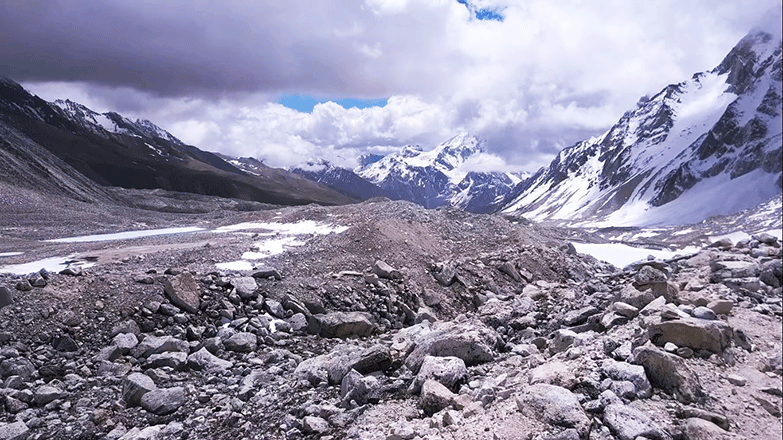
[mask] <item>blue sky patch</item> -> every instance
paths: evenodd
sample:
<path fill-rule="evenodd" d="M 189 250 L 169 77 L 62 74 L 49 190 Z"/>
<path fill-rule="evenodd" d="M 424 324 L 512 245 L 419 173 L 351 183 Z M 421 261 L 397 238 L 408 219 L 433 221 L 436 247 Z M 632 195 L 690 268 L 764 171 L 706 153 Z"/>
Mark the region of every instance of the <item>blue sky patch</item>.
<path fill-rule="evenodd" d="M 352 108 L 384 107 L 388 103 L 388 98 L 374 99 L 344 98 L 319 98 L 308 95 L 304 95 L 293 94 L 281 97 L 277 102 L 289 108 L 302 112 L 311 113 L 317 104 L 331 101 L 336 103 L 347 109 Z"/>
<path fill-rule="evenodd" d="M 503 21 L 504 18 L 499 8 L 477 8 L 467 0 L 457 0 L 458 3 L 462 4 L 474 15 L 476 19 L 481 20 L 486 20 Z"/>

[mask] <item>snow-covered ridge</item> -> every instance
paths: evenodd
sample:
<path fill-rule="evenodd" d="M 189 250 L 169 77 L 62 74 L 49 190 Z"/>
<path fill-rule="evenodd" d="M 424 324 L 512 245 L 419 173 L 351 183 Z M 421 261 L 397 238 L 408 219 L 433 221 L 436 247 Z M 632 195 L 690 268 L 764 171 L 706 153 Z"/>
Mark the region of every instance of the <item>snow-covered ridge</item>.
<path fill-rule="evenodd" d="M 603 135 L 577 144 L 562 151 L 549 166 L 518 187 L 505 202 L 504 212 L 516 212 L 539 221 L 575 221 L 594 226 L 634 226 L 693 223 L 714 215 L 730 214 L 754 206 L 781 194 L 781 56 L 782 48 L 780 40 L 774 41 L 769 34 L 753 33 L 743 39 L 716 69 L 694 75 L 686 81 L 668 86 L 651 98 L 644 98 Z"/>

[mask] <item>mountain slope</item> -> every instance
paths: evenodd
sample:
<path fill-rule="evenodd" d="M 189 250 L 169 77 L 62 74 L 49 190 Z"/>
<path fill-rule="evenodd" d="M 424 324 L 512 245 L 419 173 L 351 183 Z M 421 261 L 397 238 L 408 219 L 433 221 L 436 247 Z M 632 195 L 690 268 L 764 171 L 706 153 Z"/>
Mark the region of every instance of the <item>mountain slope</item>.
<path fill-rule="evenodd" d="M 464 133 L 450 139 L 428 152 L 424 152 L 420 146 L 414 145 L 404 147 L 401 151 L 371 162 L 354 170 L 360 176 L 391 194 L 392 198 L 406 200 L 431 208 L 451 204 L 472 212 L 489 212 L 495 209 L 494 203 L 499 202 L 498 195 L 508 191 L 521 180 L 520 176 L 510 173 L 476 171 L 489 156 L 485 151 L 483 142 L 471 135 Z"/>
<path fill-rule="evenodd" d="M 353 202 L 350 198 L 321 186 L 292 175 L 282 176 L 285 172 L 256 175 L 247 174 L 213 154 L 185 144 L 169 133 L 146 120 L 132 121 L 112 112 L 99 114 L 79 104 L 68 101 L 49 103 L 29 93 L 17 83 L 6 79 L 0 79 L 0 124 L 6 132 L 16 134 L 9 137 L 2 135 L 7 145 L 35 144 L 48 151 L 81 174 L 101 185 L 140 189 L 161 189 L 243 199 L 276 204 L 339 204 Z"/>
<path fill-rule="evenodd" d="M 394 195 L 365 179 L 361 177 L 352 170 L 336 166 L 324 159 L 320 158 L 311 160 L 307 162 L 290 168 L 289 171 L 300 175 L 308 179 L 322 184 L 350 197 L 360 200 L 366 200 L 375 197 L 385 197 L 394 198 Z"/>
<path fill-rule="evenodd" d="M 580 220 L 603 225 L 646 225 L 697 222 L 713 215 L 730 214 L 756 205 L 781 194 L 781 41 L 764 32 L 754 32 L 743 38 L 718 67 L 708 72 L 695 74 L 690 80 L 668 86 L 651 98 L 644 98 L 602 136 L 581 142 L 560 152 L 551 164 L 520 185 L 505 199 L 503 211 L 521 213 L 535 220 Z"/>

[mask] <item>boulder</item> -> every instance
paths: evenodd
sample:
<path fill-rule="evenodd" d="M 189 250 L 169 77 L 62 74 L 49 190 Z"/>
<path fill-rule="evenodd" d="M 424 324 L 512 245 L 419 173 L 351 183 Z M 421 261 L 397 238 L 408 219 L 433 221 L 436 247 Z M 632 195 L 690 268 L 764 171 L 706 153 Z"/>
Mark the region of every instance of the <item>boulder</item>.
<path fill-rule="evenodd" d="M 383 261 L 377 260 L 372 267 L 371 272 L 381 278 L 393 280 L 401 279 L 402 277 L 401 273 Z"/>
<path fill-rule="evenodd" d="M 570 390 L 574 388 L 578 383 L 577 379 L 572 367 L 562 362 L 557 361 L 553 361 L 541 365 L 531 370 L 529 374 L 529 383 L 533 385 L 541 383 L 559 386 Z"/>
<path fill-rule="evenodd" d="M 408 390 L 412 393 L 418 393 L 423 383 L 430 379 L 434 379 L 451 390 L 453 390 L 460 384 L 467 380 L 468 376 L 468 371 L 463 360 L 457 357 L 450 356 L 446 357 L 442 357 L 426 356 L 422 364 L 416 377 Z"/>
<path fill-rule="evenodd" d="M 431 415 L 447 407 L 453 403 L 456 395 L 439 382 L 433 379 L 430 379 L 425 381 L 421 388 L 419 404 L 427 415 Z"/>
<path fill-rule="evenodd" d="M 200 291 L 197 282 L 189 272 L 184 272 L 179 275 L 173 277 L 166 280 L 164 284 L 164 290 L 171 303 L 180 308 L 190 313 L 197 313 L 200 305 Z"/>
<path fill-rule="evenodd" d="M 609 359 L 603 361 L 601 369 L 606 376 L 615 381 L 627 381 L 633 384 L 636 396 L 640 398 L 648 398 L 652 396 L 652 387 L 647 377 L 643 366 L 639 365 L 633 365 L 626 362 L 619 362 Z"/>
<path fill-rule="evenodd" d="M 634 362 L 643 366 L 646 375 L 652 385 L 674 395 L 685 404 L 698 400 L 704 396 L 698 376 L 690 370 L 684 360 L 676 355 L 670 354 L 649 344 L 634 349 Z"/>
<path fill-rule="evenodd" d="M 349 407 L 352 400 L 358 404 L 363 405 L 371 401 L 376 399 L 376 395 L 379 388 L 378 380 L 372 376 L 364 376 L 355 370 L 350 370 L 343 378 L 341 382 L 341 402 L 344 407 Z"/>
<path fill-rule="evenodd" d="M 682 425 L 682 431 L 685 440 L 739 440 L 745 438 L 736 434 L 728 432 L 715 424 L 701 418 L 688 418 Z"/>
<path fill-rule="evenodd" d="M 258 286 L 255 278 L 251 277 L 236 277 L 231 280 L 231 284 L 235 287 L 237 294 L 244 300 L 253 299 L 257 296 L 257 292 Z"/>
<path fill-rule="evenodd" d="M 138 406 L 140 403 L 143 396 L 149 392 L 156 389 L 156 386 L 150 377 L 141 373 L 132 373 L 123 380 L 123 385 L 121 397 L 127 406 Z"/>
<path fill-rule="evenodd" d="M 36 371 L 36 369 L 32 362 L 26 358 L 22 356 L 3 360 L 0 364 L 0 377 L 19 376 L 26 381 L 30 379 Z"/>
<path fill-rule="evenodd" d="M 14 296 L 11 290 L 4 286 L 0 286 L 0 308 L 7 306 L 12 304 L 14 300 Z"/>
<path fill-rule="evenodd" d="M 654 421 L 645 413 L 630 406 L 617 403 L 606 406 L 604 410 L 604 424 L 607 425 L 619 440 L 634 440 L 641 437 L 657 440 L 671 440 L 672 438 L 659 424 Z"/>
<path fill-rule="evenodd" d="M 695 319 L 677 319 L 651 324 L 648 328 L 649 339 L 657 345 L 663 345 L 667 342 L 671 342 L 680 347 L 688 347 L 695 350 L 707 350 L 714 353 L 722 353 L 725 348 L 729 347 L 733 338 L 733 328 L 724 322 Z"/>
<path fill-rule="evenodd" d="M 0 427 L 0 440 L 24 440 L 28 438 L 30 432 L 28 427 L 22 420 L 11 423 L 5 424 Z"/>
<path fill-rule="evenodd" d="M 653 301 L 655 297 L 650 289 L 646 289 L 641 291 L 632 285 L 626 285 L 620 293 L 619 297 L 619 301 L 627 304 L 639 309 L 643 309 L 648 304 Z M 646 268 L 650 266 L 645 266 Z"/>
<path fill-rule="evenodd" d="M 212 373 L 225 371 L 232 367 L 233 365 L 232 361 L 224 360 L 212 354 L 205 348 L 201 348 L 201 349 L 187 357 L 187 366 L 194 370 L 203 370 Z"/>
<path fill-rule="evenodd" d="M 326 433 L 330 430 L 330 426 L 327 420 L 320 417 L 314 416 L 305 416 L 302 422 L 302 427 L 304 432 L 308 434 L 316 434 L 321 435 Z"/>
<path fill-rule="evenodd" d="M 712 310 L 715 314 L 722 315 L 728 315 L 734 307 L 734 302 L 730 300 L 716 300 L 707 304 L 706 308 L 707 307 Z"/>
<path fill-rule="evenodd" d="M 140 406 L 147 411 L 156 415 L 165 415 L 173 413 L 185 403 L 185 391 L 183 387 L 171 387 L 173 388 L 151 390 L 142 396 L 140 402 Z"/>
<path fill-rule="evenodd" d="M 375 330 L 375 326 L 372 322 L 372 314 L 361 312 L 332 312 L 334 313 L 312 315 L 308 323 L 308 332 L 312 334 L 316 334 L 322 337 L 331 338 L 364 337 L 370 335 Z"/>
<path fill-rule="evenodd" d="M 57 399 L 61 399 L 67 396 L 68 393 L 56 387 L 48 385 L 43 385 L 35 389 L 34 394 L 34 398 L 36 405 L 43 406 Z"/>
<path fill-rule="evenodd" d="M 523 393 L 516 397 L 517 408 L 527 416 L 547 423 L 566 428 L 575 428 L 581 438 L 586 438 L 590 425 L 590 420 L 582 408 L 577 398 L 571 391 L 558 386 L 540 383 L 531 386 Z"/>
<path fill-rule="evenodd" d="M 258 278 L 263 279 L 273 278 L 278 281 L 282 280 L 282 277 L 278 270 L 271 267 L 263 266 L 261 267 L 257 267 L 253 272 L 251 276 L 254 278 Z"/>
<path fill-rule="evenodd" d="M 497 334 L 487 326 L 477 323 L 460 323 L 449 322 L 438 324 L 432 331 L 422 336 L 418 344 L 404 362 L 412 372 L 417 373 L 426 356 L 454 356 L 460 358 L 469 366 L 491 361 L 495 356 L 494 349 L 497 343 Z"/>
<path fill-rule="evenodd" d="M 380 344 L 376 344 L 362 351 L 358 358 L 355 361 L 351 363 L 350 367 L 362 374 L 366 374 L 377 371 L 384 371 L 391 367 L 392 361 L 391 352 L 387 346 Z"/>
<path fill-rule="evenodd" d="M 187 353 L 181 352 L 165 352 L 163 353 L 150 355 L 147 359 L 145 366 L 147 368 L 155 368 L 168 367 L 177 370 L 181 370 L 185 364 L 186 366 L 187 357 Z"/>
<path fill-rule="evenodd" d="M 189 345 L 186 341 L 178 339 L 172 336 L 147 336 L 131 350 L 131 354 L 136 358 L 147 357 L 153 354 L 157 354 L 165 352 L 178 351 L 187 353 L 189 350 Z M 129 337 L 128 341 L 129 345 L 132 341 Z"/>
<path fill-rule="evenodd" d="M 248 332 L 239 332 L 224 340 L 223 342 L 225 349 L 230 351 L 246 353 L 255 351 L 257 347 L 257 338 L 255 334 Z"/>
<path fill-rule="evenodd" d="M 634 277 L 635 284 L 638 286 L 644 286 L 659 283 L 665 283 L 667 280 L 667 276 L 664 272 L 649 265 L 643 265 Z"/>

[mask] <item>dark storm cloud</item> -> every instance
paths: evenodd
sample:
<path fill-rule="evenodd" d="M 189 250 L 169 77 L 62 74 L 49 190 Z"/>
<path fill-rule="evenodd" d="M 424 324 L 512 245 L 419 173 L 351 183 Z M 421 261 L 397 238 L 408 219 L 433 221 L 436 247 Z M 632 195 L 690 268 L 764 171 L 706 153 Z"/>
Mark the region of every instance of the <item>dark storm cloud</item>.
<path fill-rule="evenodd" d="M 332 30 L 350 26 L 351 22 L 342 22 L 340 15 L 331 16 L 328 11 L 337 9 L 338 2 L 292 3 L 280 8 L 273 2 L 248 2 L 240 6 L 225 2 L 197 1 L 82 1 L 8 1 L 0 3 L 0 73 L 19 81 L 78 81 L 110 86 L 124 86 L 167 96 L 198 93 L 217 94 L 251 91 L 270 91 L 305 88 L 355 94 L 372 93 L 381 86 L 372 78 L 360 77 L 332 68 L 336 65 L 362 65 L 362 55 L 353 49 L 350 40 L 336 37 Z M 330 17 L 329 26 L 324 26 L 324 16 Z"/>

